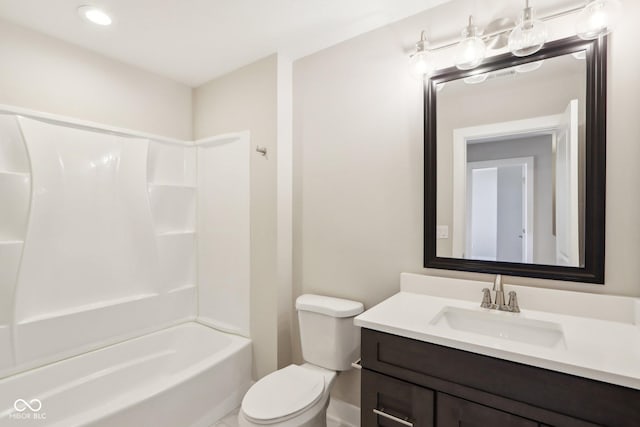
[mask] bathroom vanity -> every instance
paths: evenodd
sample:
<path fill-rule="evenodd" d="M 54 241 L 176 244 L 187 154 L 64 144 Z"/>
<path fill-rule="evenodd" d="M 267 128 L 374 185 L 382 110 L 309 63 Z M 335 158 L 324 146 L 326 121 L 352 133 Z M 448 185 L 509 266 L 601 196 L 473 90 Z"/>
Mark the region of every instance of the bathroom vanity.
<path fill-rule="evenodd" d="M 640 425 L 640 328 L 638 324 L 640 301 L 632 298 L 599 296 L 569 292 L 517 287 L 522 313 L 503 313 L 480 308 L 482 282 L 467 281 L 402 274 L 402 291 L 357 317 L 355 323 L 362 327 L 362 386 L 361 414 L 363 426 L 470 426 L 474 427 L 603 426 L 622 427 Z M 565 306 L 563 301 L 574 301 Z"/>
<path fill-rule="evenodd" d="M 435 72 L 425 83 L 424 267 L 600 284 L 604 284 L 606 106 L 607 39 L 585 40 L 575 37 L 547 43 L 543 49 L 524 58 L 508 54 L 489 58 L 471 71 L 453 67 Z M 497 300 L 490 300 L 487 283 L 402 274 L 401 291 L 356 318 L 355 324 L 362 327 L 362 426 L 437 426 L 441 427 L 640 426 L 640 299 L 541 289 L 519 286 L 507 303 L 501 288 Z"/>
<path fill-rule="evenodd" d="M 363 328 L 362 336 L 362 426 L 404 425 L 382 415 L 387 414 L 409 422 L 415 427 L 430 426 L 446 427 L 455 426 L 511 426 L 515 427 L 560 426 L 586 427 L 599 425 L 618 426 L 640 426 L 640 391 L 486 356 L 379 332 Z"/>

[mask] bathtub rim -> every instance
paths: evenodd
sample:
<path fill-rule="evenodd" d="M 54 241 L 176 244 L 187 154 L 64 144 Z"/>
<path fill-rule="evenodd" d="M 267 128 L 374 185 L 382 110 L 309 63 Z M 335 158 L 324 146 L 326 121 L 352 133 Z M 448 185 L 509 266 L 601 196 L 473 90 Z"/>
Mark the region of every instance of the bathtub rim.
<path fill-rule="evenodd" d="M 4 371 L 0 371 L 0 387 L 11 379 L 21 375 L 25 375 L 41 369 L 79 357 L 114 346 L 168 330 L 185 324 L 192 323 L 205 327 L 218 333 L 232 336 L 241 339 L 246 340 L 249 345 L 253 342 L 251 339 L 234 332 L 217 328 L 207 321 L 201 321 L 196 315 L 183 318 L 140 329 L 127 334 L 121 335 L 105 340 L 63 352 L 50 357 L 15 366 L 10 369 Z"/>

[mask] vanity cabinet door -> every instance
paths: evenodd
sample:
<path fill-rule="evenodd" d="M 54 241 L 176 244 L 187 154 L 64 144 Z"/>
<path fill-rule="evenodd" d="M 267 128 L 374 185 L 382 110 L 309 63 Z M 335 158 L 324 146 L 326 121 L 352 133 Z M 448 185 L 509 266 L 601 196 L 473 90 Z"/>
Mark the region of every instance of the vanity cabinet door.
<path fill-rule="evenodd" d="M 361 418 L 363 427 L 403 427 L 434 427 L 434 391 L 376 373 L 366 369 L 362 369 L 362 377 Z"/>
<path fill-rule="evenodd" d="M 441 393 L 437 393 L 437 427 L 486 427 L 490 426 L 511 427 L 539 427 L 538 423 L 515 415 L 448 395 Z"/>

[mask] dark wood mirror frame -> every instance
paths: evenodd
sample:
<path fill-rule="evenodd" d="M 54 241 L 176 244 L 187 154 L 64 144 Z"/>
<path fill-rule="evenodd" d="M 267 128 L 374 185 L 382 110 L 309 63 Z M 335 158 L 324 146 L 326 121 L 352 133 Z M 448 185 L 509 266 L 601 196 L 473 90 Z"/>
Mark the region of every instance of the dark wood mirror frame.
<path fill-rule="evenodd" d="M 538 53 L 525 57 L 517 57 L 509 53 L 490 58 L 474 70 L 462 71 L 454 67 L 437 71 L 424 85 L 424 268 L 430 268 L 499 274 L 591 283 L 604 284 L 605 222 L 606 117 L 607 37 L 587 41 L 573 37 L 548 43 Z M 582 50 L 586 51 L 586 71 L 585 194 L 584 267 L 579 267 L 518 263 L 437 257 L 436 252 L 437 170 L 437 138 L 436 128 L 437 84 L 474 75 L 568 54 Z"/>

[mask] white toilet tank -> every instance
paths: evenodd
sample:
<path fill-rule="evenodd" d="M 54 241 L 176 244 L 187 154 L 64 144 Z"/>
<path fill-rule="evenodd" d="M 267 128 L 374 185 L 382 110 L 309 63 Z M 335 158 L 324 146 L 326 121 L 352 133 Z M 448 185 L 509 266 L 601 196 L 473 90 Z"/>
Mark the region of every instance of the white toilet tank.
<path fill-rule="evenodd" d="M 359 302 L 343 299 L 317 295 L 305 294 L 297 298 L 296 303 L 300 327 L 300 335 L 303 359 L 307 362 L 330 370 L 343 371 L 351 368 L 351 363 L 359 358 L 360 346 L 360 328 L 353 325 L 353 318 L 363 311 L 363 304 Z"/>

